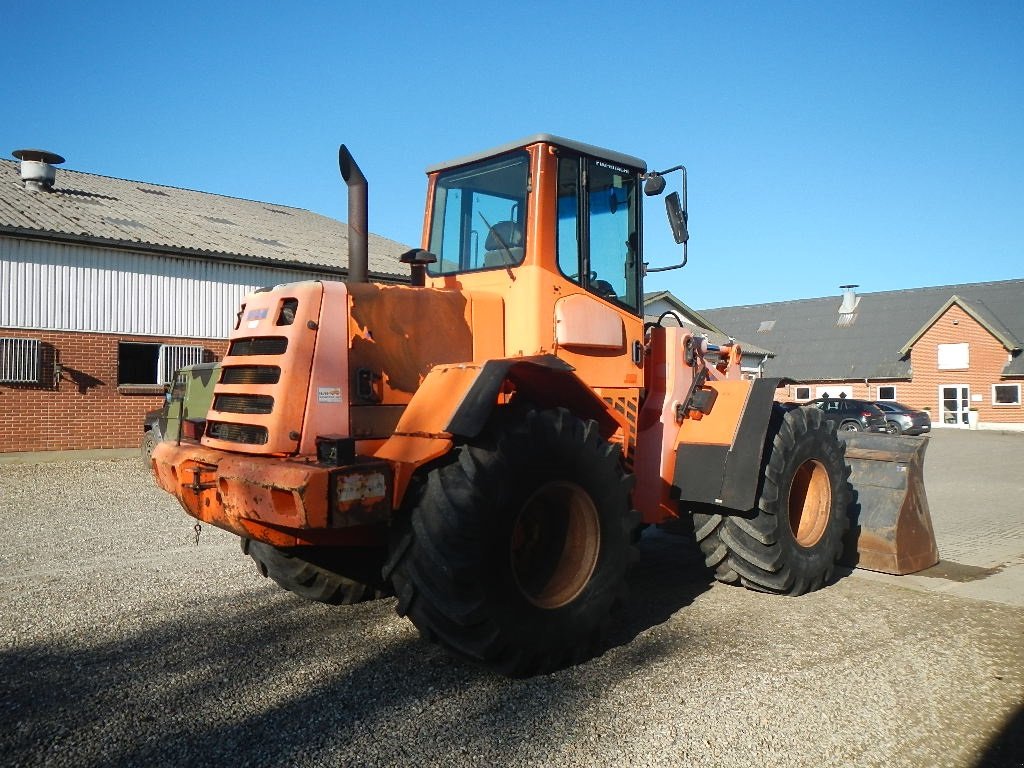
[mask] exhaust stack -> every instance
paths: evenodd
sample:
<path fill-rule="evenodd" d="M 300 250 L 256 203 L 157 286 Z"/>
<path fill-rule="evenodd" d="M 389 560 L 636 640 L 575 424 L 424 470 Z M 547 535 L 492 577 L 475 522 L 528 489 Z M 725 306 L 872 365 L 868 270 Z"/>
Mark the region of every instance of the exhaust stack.
<path fill-rule="evenodd" d="M 346 146 L 342 144 L 339 148 L 339 166 L 341 174 L 348 187 L 348 282 L 368 282 L 368 186 L 366 178 L 358 166 Z"/>

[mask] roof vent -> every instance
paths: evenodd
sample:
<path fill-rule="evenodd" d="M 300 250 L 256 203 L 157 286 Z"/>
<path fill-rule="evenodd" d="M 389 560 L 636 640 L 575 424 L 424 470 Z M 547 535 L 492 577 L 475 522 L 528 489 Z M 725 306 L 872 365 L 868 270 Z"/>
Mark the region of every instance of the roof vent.
<path fill-rule="evenodd" d="M 32 149 L 20 149 L 13 152 L 13 156 L 21 161 L 20 172 L 25 188 L 34 191 L 52 191 L 55 179 L 56 170 L 54 166 L 64 162 L 64 158 L 54 153 L 42 150 Z"/>
<path fill-rule="evenodd" d="M 839 309 L 839 314 L 848 314 L 853 313 L 856 309 L 860 299 L 853 290 L 859 286 L 855 284 L 840 286 L 843 291 L 843 296 L 842 303 Z"/>

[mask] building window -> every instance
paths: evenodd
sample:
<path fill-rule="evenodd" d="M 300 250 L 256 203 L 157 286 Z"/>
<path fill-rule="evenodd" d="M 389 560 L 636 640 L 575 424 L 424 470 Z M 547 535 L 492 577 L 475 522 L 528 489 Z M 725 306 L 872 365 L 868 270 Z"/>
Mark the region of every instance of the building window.
<path fill-rule="evenodd" d="M 957 370 L 969 368 L 969 343 L 956 343 L 954 344 L 941 344 L 937 345 L 937 358 L 939 370 Z"/>
<path fill-rule="evenodd" d="M 1021 406 L 1021 384 L 996 384 L 992 386 L 992 402 L 994 406 Z"/>
<path fill-rule="evenodd" d="M 118 349 L 118 385 L 161 385 L 173 382 L 174 371 L 184 366 L 200 363 L 204 361 L 204 351 L 201 346 L 189 345 L 175 345 L 154 343 L 120 342 Z"/>
<path fill-rule="evenodd" d="M 41 343 L 39 339 L 13 338 L 0 338 L 0 383 L 38 383 L 40 379 Z"/>
<path fill-rule="evenodd" d="M 794 400 L 811 400 L 811 391 L 809 386 L 796 386 L 794 389 Z"/>
<path fill-rule="evenodd" d="M 877 390 L 877 399 L 881 400 L 896 401 L 896 390 L 895 386 L 879 386 Z"/>

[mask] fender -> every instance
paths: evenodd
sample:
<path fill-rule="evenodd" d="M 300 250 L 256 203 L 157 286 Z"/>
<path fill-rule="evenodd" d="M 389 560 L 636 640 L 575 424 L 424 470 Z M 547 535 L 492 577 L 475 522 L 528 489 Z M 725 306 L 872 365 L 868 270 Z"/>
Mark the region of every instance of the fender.
<path fill-rule="evenodd" d="M 753 508 L 761 475 L 762 460 L 775 391 L 781 380 L 777 378 L 765 378 L 752 381 L 715 381 L 707 383 L 706 388 L 721 389 L 723 395 L 729 390 L 737 390 L 750 383 L 744 398 L 740 391 L 730 393 L 716 403 L 723 418 L 729 419 L 729 423 L 716 424 L 715 408 L 699 421 L 688 420 L 680 430 L 673 484 L 679 490 L 680 500 L 705 503 L 744 511 Z M 728 418 L 735 412 L 719 406 L 743 397 L 736 405 L 740 410 L 738 422 Z M 709 436 L 703 439 L 702 432 L 716 433 L 725 437 Z"/>
<path fill-rule="evenodd" d="M 576 375 L 572 366 L 553 355 L 539 356 L 496 359 L 481 363 L 449 364 L 436 366 L 426 376 L 401 417 L 394 432 L 374 454 L 376 458 L 390 461 L 395 467 L 394 506 L 400 505 L 413 473 L 419 467 L 446 454 L 456 439 L 472 439 L 481 433 L 502 396 L 513 388 L 518 396 L 542 408 L 565 406 L 582 418 L 596 420 L 600 433 L 606 440 L 623 426 L 602 399 Z"/>

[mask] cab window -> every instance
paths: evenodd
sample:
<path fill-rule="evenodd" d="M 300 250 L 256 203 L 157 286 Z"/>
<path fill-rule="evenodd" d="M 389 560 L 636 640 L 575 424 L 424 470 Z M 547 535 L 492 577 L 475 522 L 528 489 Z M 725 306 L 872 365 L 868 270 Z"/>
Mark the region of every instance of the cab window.
<path fill-rule="evenodd" d="M 558 212 L 557 251 L 559 268 L 565 276 L 603 298 L 638 310 L 640 278 L 637 248 L 639 232 L 639 215 L 637 201 L 637 172 L 597 159 L 578 157 L 566 154 L 558 159 Z"/>
<path fill-rule="evenodd" d="M 438 261 L 427 268 L 430 274 L 437 275 L 513 266 L 522 262 L 525 250 L 526 200 L 529 176 L 529 159 L 527 153 L 520 152 L 440 173 L 435 186 L 429 243 L 429 251 L 437 256 Z"/>

